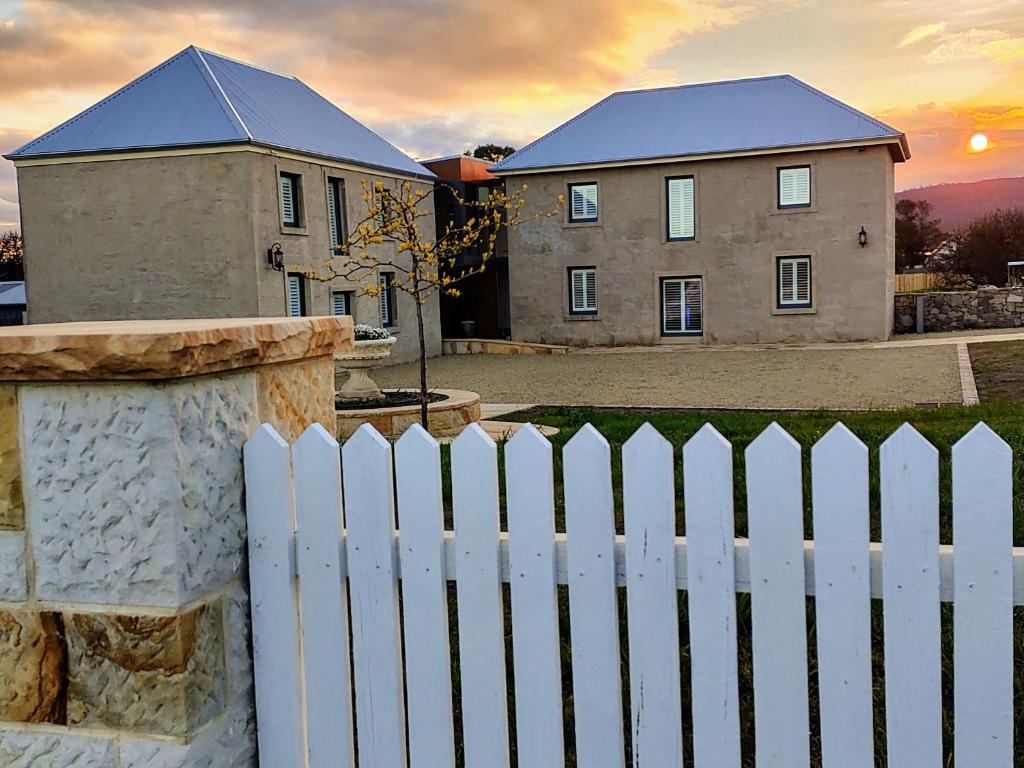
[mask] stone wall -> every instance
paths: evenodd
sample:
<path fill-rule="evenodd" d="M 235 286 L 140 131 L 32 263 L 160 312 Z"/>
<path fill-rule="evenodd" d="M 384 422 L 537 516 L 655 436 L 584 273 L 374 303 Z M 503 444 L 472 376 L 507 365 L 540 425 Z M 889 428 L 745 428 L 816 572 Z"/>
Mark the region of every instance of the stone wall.
<path fill-rule="evenodd" d="M 1024 289 L 1015 288 L 989 290 L 936 292 L 896 294 L 894 305 L 894 329 L 896 333 L 916 332 L 919 303 L 923 302 L 924 318 L 924 331 L 932 332 L 995 328 L 1008 328 L 1024 326 Z"/>
<path fill-rule="evenodd" d="M 256 753 L 241 446 L 262 421 L 293 438 L 314 421 L 333 427 L 333 349 L 351 342 L 351 320 L 345 317 L 252 322 L 251 333 L 177 323 L 122 323 L 112 332 L 107 325 L 35 327 L 0 331 L 3 348 L 23 350 L 18 366 L 6 355 L 0 370 L 0 434 L 0 766 L 7 768 L 176 768 L 256 766 Z M 161 372 L 157 380 L 123 379 L 127 370 Z M 220 353 L 233 345 L 231 370 Z M 190 374 L 173 376 L 176 364 Z"/>

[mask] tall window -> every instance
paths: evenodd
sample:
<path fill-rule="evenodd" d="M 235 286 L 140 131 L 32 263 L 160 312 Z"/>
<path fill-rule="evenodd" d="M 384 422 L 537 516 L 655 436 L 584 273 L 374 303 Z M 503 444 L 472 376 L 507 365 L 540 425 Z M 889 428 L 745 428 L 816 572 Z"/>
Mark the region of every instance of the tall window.
<path fill-rule="evenodd" d="M 598 190 L 596 182 L 586 183 L 568 184 L 569 210 L 568 220 L 572 223 L 581 222 L 596 222 L 598 218 Z"/>
<path fill-rule="evenodd" d="M 690 176 L 669 178 L 666 180 L 667 228 L 667 239 L 671 241 L 693 240 L 695 236 L 695 220 L 694 177 Z"/>
<path fill-rule="evenodd" d="M 345 242 L 346 237 L 344 212 L 345 206 L 345 189 L 343 180 L 329 177 L 327 191 L 329 234 L 331 248 L 333 248 Z"/>
<path fill-rule="evenodd" d="M 811 169 L 809 165 L 800 166 L 783 167 L 777 168 L 777 185 L 778 209 L 790 208 L 811 207 Z"/>
<path fill-rule="evenodd" d="M 597 313 L 596 274 L 596 268 L 592 267 L 569 268 L 568 272 L 569 278 L 570 315 L 593 315 Z"/>
<path fill-rule="evenodd" d="M 279 179 L 279 193 L 282 225 L 288 227 L 299 227 L 301 220 L 301 177 L 295 174 L 281 172 Z"/>
<path fill-rule="evenodd" d="M 304 276 L 299 273 L 291 272 L 287 274 L 287 314 L 290 316 L 303 316 L 307 315 L 306 287 L 306 280 Z"/>
<path fill-rule="evenodd" d="M 798 308 L 808 308 L 812 307 L 811 259 L 808 255 L 797 257 L 781 257 L 777 259 L 777 305 L 779 309 Z"/>
<path fill-rule="evenodd" d="M 382 327 L 393 327 L 397 325 L 395 275 L 391 272 L 381 272 L 379 277 L 380 281 L 380 293 L 379 297 L 380 307 L 380 319 Z"/>
<path fill-rule="evenodd" d="M 352 303 L 353 291 L 333 291 L 331 294 L 331 314 L 336 315 L 352 315 Z"/>
<path fill-rule="evenodd" d="M 665 277 L 660 279 L 661 297 L 661 337 L 684 336 L 698 336 L 702 334 L 703 326 L 703 316 L 702 277 Z"/>

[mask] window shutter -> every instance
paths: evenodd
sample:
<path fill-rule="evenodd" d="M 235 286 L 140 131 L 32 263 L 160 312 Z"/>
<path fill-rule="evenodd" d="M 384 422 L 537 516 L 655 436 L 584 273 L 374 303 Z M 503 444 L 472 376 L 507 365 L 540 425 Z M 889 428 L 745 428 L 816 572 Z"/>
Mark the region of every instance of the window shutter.
<path fill-rule="evenodd" d="M 595 313 L 597 309 L 596 282 L 596 269 L 592 268 L 570 269 L 570 281 L 571 313 Z"/>
<path fill-rule="evenodd" d="M 667 278 L 662 281 L 662 333 L 670 335 L 687 333 L 698 334 L 702 333 L 702 279 L 698 277 L 692 278 Z"/>
<path fill-rule="evenodd" d="M 282 175 L 280 178 L 280 198 L 282 222 L 287 225 L 294 225 L 296 222 L 296 217 L 294 187 L 294 180 L 288 176 Z"/>
<path fill-rule="evenodd" d="M 800 259 L 796 261 L 795 268 L 794 288 L 795 300 L 800 303 L 810 303 L 810 263 L 809 259 Z"/>
<path fill-rule="evenodd" d="M 778 303 L 780 307 L 795 305 L 809 305 L 811 301 L 811 264 L 809 256 L 779 259 L 778 276 Z"/>
<path fill-rule="evenodd" d="M 351 315 L 349 304 L 349 292 L 336 291 L 331 293 L 331 313 L 334 315 Z"/>
<path fill-rule="evenodd" d="M 333 247 L 339 244 L 340 223 L 338 219 L 339 205 L 338 207 L 337 183 L 329 180 L 327 189 L 328 195 L 329 229 L 330 245 Z"/>
<path fill-rule="evenodd" d="M 381 326 L 393 326 L 395 320 L 392 303 L 394 291 L 393 288 L 393 275 L 390 273 L 380 273 L 380 284 L 379 306 Z"/>
<path fill-rule="evenodd" d="M 287 279 L 288 297 L 287 295 L 289 316 L 302 316 L 302 278 L 298 275 L 288 275 Z"/>
<path fill-rule="evenodd" d="M 687 239 L 695 237 L 694 178 L 668 179 L 668 239 Z"/>
<path fill-rule="evenodd" d="M 596 220 L 598 215 L 597 198 L 597 184 L 592 184 L 571 185 L 571 219 L 577 221 Z"/>
<path fill-rule="evenodd" d="M 780 207 L 791 206 L 805 206 L 810 204 L 810 168 L 805 166 L 794 168 L 782 168 L 778 170 L 778 185 L 779 199 L 778 203 Z"/>
<path fill-rule="evenodd" d="M 665 279 L 662 284 L 662 324 L 664 333 L 681 333 L 683 329 L 683 312 L 682 281 L 677 279 Z"/>

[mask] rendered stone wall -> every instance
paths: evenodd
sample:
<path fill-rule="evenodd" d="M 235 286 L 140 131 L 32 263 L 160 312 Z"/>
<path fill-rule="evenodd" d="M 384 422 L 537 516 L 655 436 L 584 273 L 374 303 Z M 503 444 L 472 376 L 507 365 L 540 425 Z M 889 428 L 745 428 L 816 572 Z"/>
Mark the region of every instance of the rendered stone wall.
<path fill-rule="evenodd" d="M 997 328 L 1010 328 L 1024 326 L 1024 288 L 1006 288 L 990 290 L 896 294 L 894 305 L 894 329 L 896 333 L 907 333 L 916 331 L 918 303 L 923 300 L 924 308 L 924 332 L 935 332 Z"/>

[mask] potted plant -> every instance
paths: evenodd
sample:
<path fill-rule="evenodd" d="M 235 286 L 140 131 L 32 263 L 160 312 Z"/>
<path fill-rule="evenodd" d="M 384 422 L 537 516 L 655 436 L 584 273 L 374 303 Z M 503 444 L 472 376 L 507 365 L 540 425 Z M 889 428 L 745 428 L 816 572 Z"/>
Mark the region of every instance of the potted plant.
<path fill-rule="evenodd" d="M 387 329 L 374 327 L 366 324 L 356 324 L 354 328 L 355 340 L 353 350 L 336 356 L 342 368 L 349 372 L 349 377 L 337 394 L 340 399 L 351 401 L 366 401 L 383 400 L 384 396 L 379 388 L 368 375 L 368 371 L 382 364 L 390 355 L 392 346 L 397 340 Z"/>

